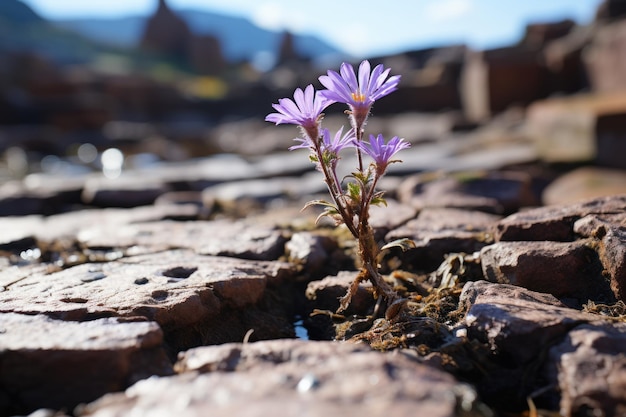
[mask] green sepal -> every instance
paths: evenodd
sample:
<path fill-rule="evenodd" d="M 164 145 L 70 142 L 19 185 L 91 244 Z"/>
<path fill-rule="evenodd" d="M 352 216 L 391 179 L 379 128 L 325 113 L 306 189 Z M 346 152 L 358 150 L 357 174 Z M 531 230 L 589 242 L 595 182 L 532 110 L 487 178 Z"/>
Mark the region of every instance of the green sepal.
<path fill-rule="evenodd" d="M 372 205 L 380 206 L 384 205 L 386 207 L 388 206 L 387 202 L 385 198 L 383 198 L 384 192 L 385 191 L 377 191 L 373 196 L 370 203 Z"/>

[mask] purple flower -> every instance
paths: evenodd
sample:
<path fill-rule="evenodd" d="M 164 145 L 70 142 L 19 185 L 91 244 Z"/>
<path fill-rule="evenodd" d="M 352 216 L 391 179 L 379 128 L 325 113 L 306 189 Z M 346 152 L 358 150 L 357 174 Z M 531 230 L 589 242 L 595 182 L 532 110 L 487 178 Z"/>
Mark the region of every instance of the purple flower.
<path fill-rule="evenodd" d="M 360 128 L 365 121 L 374 101 L 396 90 L 400 79 L 398 74 L 387 79 L 390 69 L 384 69 L 382 64 L 377 65 L 370 74 L 371 67 L 369 61 L 365 60 L 359 65 L 358 78 L 352 66 L 345 62 L 341 64 L 340 74 L 331 70 L 327 71 L 327 75 L 320 76 L 319 81 L 328 89 L 320 92 L 324 97 L 334 102 L 344 103 L 349 105 L 356 123 L 355 128 Z"/>
<path fill-rule="evenodd" d="M 265 120 L 276 123 L 277 125 L 282 123 L 295 124 L 301 127 L 310 139 L 316 140 L 319 135 L 319 121 L 323 110 L 333 102 L 315 91 L 312 85 L 308 85 L 303 92 L 299 87 L 294 92 L 294 101 L 288 98 L 279 99 L 279 103 L 271 105 L 279 113 L 272 113 L 266 116 Z"/>
<path fill-rule="evenodd" d="M 355 138 L 353 129 L 348 130 L 346 134 L 342 135 L 343 131 L 343 125 L 337 132 L 332 139 L 328 129 L 322 129 L 322 151 L 328 151 L 334 154 L 338 154 L 341 150 L 347 147 L 355 147 Z"/>
<path fill-rule="evenodd" d="M 321 140 L 320 144 L 322 152 L 328 151 L 335 155 L 339 153 L 343 148 L 355 146 L 354 140 L 355 138 L 353 129 L 348 130 L 347 134 L 343 134 L 343 125 L 332 138 L 329 130 L 325 128 L 321 130 Z M 315 152 L 317 142 L 312 141 L 308 138 L 295 138 L 294 140 L 301 143 L 288 148 L 289 150 L 302 149 L 310 149 Z"/>
<path fill-rule="evenodd" d="M 410 147 L 410 144 L 403 139 L 401 139 L 395 136 L 386 144 L 382 135 L 380 133 L 378 136 L 370 135 L 370 142 L 359 142 L 358 145 L 360 149 L 374 159 L 378 173 L 382 175 L 390 163 L 394 162 L 391 159 L 396 153 L 403 149 Z"/>

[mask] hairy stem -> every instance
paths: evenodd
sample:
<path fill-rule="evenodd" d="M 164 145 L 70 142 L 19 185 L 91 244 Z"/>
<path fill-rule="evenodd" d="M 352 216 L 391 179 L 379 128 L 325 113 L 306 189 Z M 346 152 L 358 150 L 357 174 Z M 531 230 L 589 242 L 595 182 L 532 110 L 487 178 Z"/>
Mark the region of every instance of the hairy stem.
<path fill-rule="evenodd" d="M 358 230 L 354 223 L 352 209 L 344 203 L 342 196 L 343 194 L 335 172 L 335 171 L 330 169 L 324 162 L 322 150 L 318 143 L 315 149 L 319 164 L 323 174 L 331 196 L 344 222 L 353 236 L 358 239 Z"/>

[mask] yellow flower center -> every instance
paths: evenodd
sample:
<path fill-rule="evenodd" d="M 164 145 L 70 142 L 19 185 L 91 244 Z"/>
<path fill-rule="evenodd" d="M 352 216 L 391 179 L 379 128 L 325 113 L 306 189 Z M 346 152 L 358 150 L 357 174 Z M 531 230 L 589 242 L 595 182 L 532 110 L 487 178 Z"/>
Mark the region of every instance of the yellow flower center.
<path fill-rule="evenodd" d="M 351 93 L 351 96 L 354 101 L 360 103 L 364 103 L 366 99 L 365 95 L 359 92 L 357 93 L 352 92 L 354 93 Z"/>

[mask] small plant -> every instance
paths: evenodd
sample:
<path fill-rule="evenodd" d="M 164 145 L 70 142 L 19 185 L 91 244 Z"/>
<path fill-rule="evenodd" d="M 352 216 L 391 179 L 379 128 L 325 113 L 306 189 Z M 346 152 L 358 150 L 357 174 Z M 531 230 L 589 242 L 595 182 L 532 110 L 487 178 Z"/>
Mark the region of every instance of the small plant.
<path fill-rule="evenodd" d="M 363 140 L 364 131 L 372 106 L 376 100 L 396 90 L 400 79 L 399 75 L 389 76 L 390 70 L 378 65 L 372 70 L 369 62 L 365 60 L 359 65 L 358 76 L 351 65 L 343 62 L 339 73 L 330 70 L 318 79 L 326 90 L 316 91 L 312 84 L 303 89 L 297 88 L 294 93 L 294 100 L 285 97 L 272 107 L 278 112 L 269 114 L 264 120 L 278 124 L 294 124 L 300 127 L 302 136 L 293 140 L 300 142 L 288 149 L 292 150 L 302 148 L 310 150 L 309 158 L 324 176 L 332 201 L 317 200 L 307 203 L 305 207 L 320 205 L 325 209 L 318 219 L 325 216 L 334 220 L 337 225 L 344 224 L 358 242 L 358 253 L 361 263 L 361 269 L 345 296 L 340 301 L 339 313 L 347 308 L 360 282 L 370 279 L 378 296 L 382 296 L 388 306 L 400 301 L 398 295 L 379 273 L 378 258 L 381 250 L 391 246 L 399 246 L 405 248 L 408 244 L 405 240 L 394 242 L 379 248 L 374 238 L 373 230 L 369 223 L 369 209 L 371 205 L 385 205 L 384 192 L 376 190 L 377 184 L 391 163 L 400 161 L 392 159 L 397 152 L 410 146 L 408 142 L 396 136 L 386 142 L 382 135 L 369 135 L 369 141 Z M 347 113 L 352 127 L 345 134 L 342 127 L 334 135 L 321 126 L 324 110 L 333 103 L 345 103 L 348 107 Z M 339 152 L 345 148 L 356 148 L 357 169 L 341 181 L 337 175 L 337 166 L 340 159 Z M 373 160 L 366 168 L 363 163 L 363 153 Z"/>

